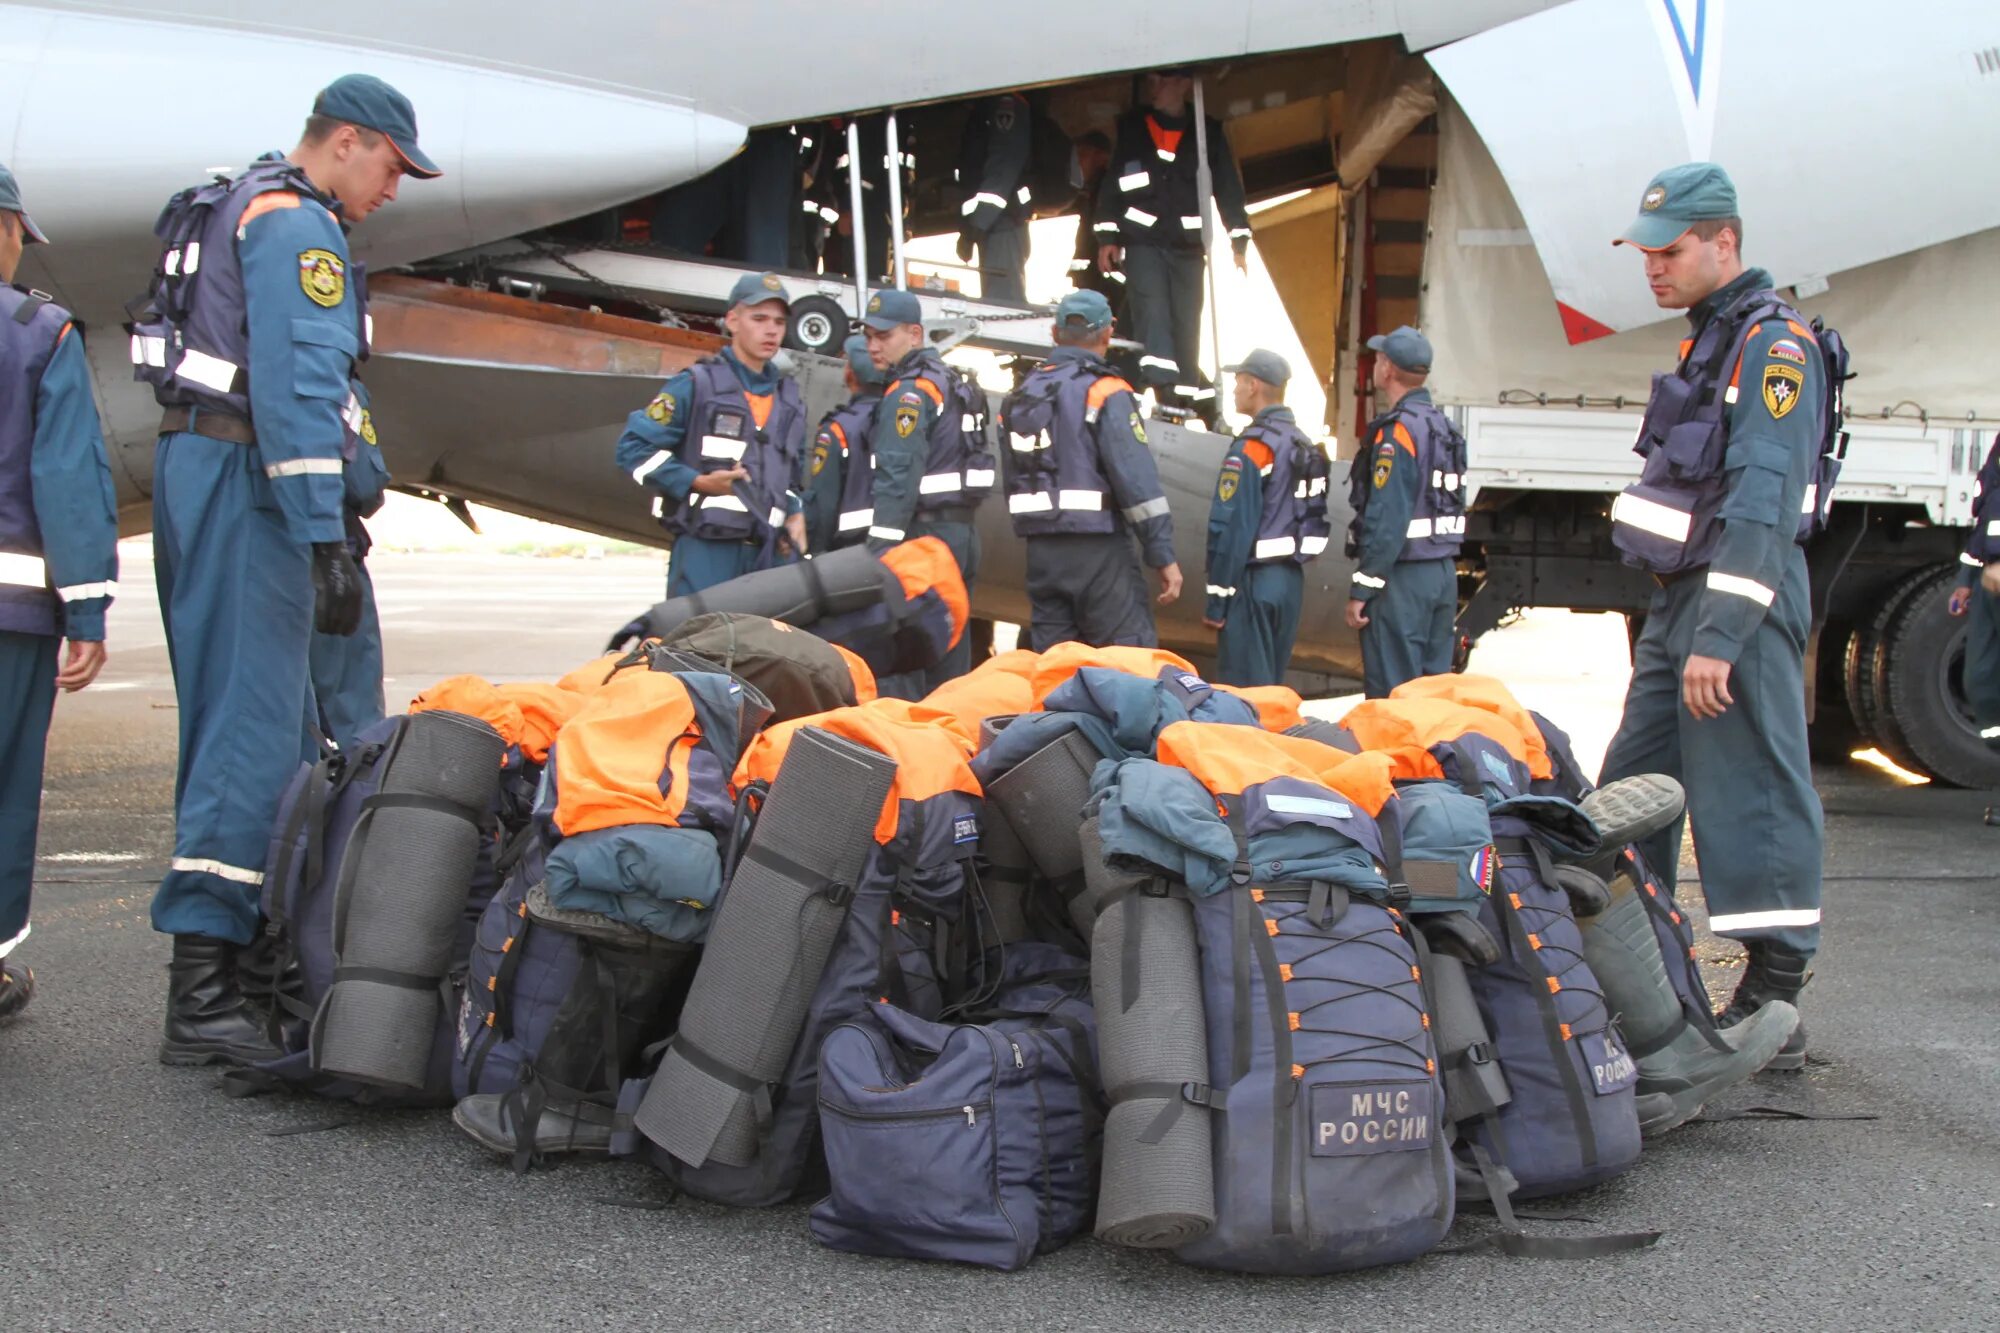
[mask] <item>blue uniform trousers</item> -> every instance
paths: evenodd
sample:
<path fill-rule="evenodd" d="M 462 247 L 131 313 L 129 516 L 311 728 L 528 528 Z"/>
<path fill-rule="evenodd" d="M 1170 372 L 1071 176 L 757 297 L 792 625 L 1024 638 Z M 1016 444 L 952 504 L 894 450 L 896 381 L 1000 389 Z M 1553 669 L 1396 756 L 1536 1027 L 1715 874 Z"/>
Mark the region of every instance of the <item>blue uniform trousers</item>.
<path fill-rule="evenodd" d="M 1108 534 L 1040 535 L 1026 538 L 1026 582 L 1030 607 L 1029 646 L 1039 653 L 1067 640 L 1095 646 L 1158 646 L 1151 591 L 1130 532 L 1122 529 Z"/>
<path fill-rule="evenodd" d="M 278 800 L 299 763 L 317 750 L 304 730 L 311 706 L 308 666 L 313 612 L 310 547 L 290 536 L 255 448 L 174 432 L 158 442 L 154 476 L 155 573 L 179 707 L 179 751 L 175 798 L 176 830 L 172 862 L 152 901 L 152 922 L 159 932 L 209 935 L 245 944 L 256 934 L 264 860 Z"/>
<path fill-rule="evenodd" d="M 764 544 L 760 541 L 718 541 L 683 535 L 675 540 L 670 557 L 666 594 L 670 598 L 692 595 L 729 580 L 765 567 L 763 560 Z"/>
<path fill-rule="evenodd" d="M 322 731 L 343 749 L 350 747 L 360 733 L 386 717 L 382 637 L 372 582 L 365 561 L 358 561 L 363 593 L 361 624 L 353 635 L 344 637 L 313 632 L 310 647 L 310 679 L 317 706 L 317 722 Z"/>
<path fill-rule="evenodd" d="M 1681 704 L 1681 675 L 1694 634 L 1705 580 L 1699 570 L 1655 592 L 1635 654 L 1621 725 L 1605 757 L 1601 782 L 1644 773 L 1665 773 L 1683 783 L 1712 931 L 1732 938 L 1768 940 L 1810 956 L 1818 948 L 1824 817 L 1811 777 L 1804 706 L 1803 655 L 1811 616 L 1804 554 L 1794 547 L 1778 596 L 1733 665 L 1727 686 L 1734 702 L 1720 718 L 1697 720 Z M 1650 864 L 1672 887 L 1679 858 L 1681 832 L 1679 824 L 1642 844 Z"/>
<path fill-rule="evenodd" d="M 1964 691 L 1973 712 L 1974 724 L 1981 732 L 1990 748 L 2000 750 L 2000 599 L 1986 593 L 1975 584 L 1967 616 L 1967 633 L 1963 674 Z"/>
<path fill-rule="evenodd" d="M 1449 557 L 1398 562 L 1388 576 L 1387 585 L 1367 602 L 1365 612 L 1370 622 L 1360 632 L 1366 698 L 1384 698 L 1398 685 L 1417 677 L 1447 673 L 1451 669 L 1457 596 L 1455 561 Z"/>
<path fill-rule="evenodd" d="M 950 550 L 963 578 L 969 607 L 973 594 L 980 561 L 980 545 L 976 530 L 969 522 L 938 519 L 919 516 L 909 530 L 909 537 L 935 536 L 944 542 Z M 926 694 L 946 682 L 967 674 L 971 667 L 971 638 L 968 626 L 956 643 L 939 662 L 922 673 L 922 693 Z"/>
<path fill-rule="evenodd" d="M 1294 561 L 1287 560 L 1248 565 L 1219 632 L 1215 682 L 1244 687 L 1282 684 L 1287 671 L 1302 608 L 1303 568 Z"/>
<path fill-rule="evenodd" d="M 0 957 L 5 957 L 27 932 L 46 747 L 55 693 L 58 638 L 51 636 L 0 631 Z"/>

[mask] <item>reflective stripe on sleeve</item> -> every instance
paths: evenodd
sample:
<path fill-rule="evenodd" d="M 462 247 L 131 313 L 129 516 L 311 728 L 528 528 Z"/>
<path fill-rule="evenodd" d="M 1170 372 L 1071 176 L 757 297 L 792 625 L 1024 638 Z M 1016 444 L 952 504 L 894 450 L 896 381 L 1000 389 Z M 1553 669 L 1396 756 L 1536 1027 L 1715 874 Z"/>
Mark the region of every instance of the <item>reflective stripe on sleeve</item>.
<path fill-rule="evenodd" d="M 1209 583 L 1206 588 L 1207 595 L 1219 598 L 1228 598 L 1236 595 L 1237 589 Z"/>
<path fill-rule="evenodd" d="M 1143 522 L 1154 517 L 1167 515 L 1170 511 L 1170 503 L 1165 497 L 1157 497 L 1126 508 L 1122 511 L 1128 520 L 1134 523 Z M 1094 492 L 1090 494 L 1102 494 Z"/>
<path fill-rule="evenodd" d="M 265 874 L 260 870 L 235 866 L 211 859 L 174 857 L 169 864 L 173 871 L 210 874 L 226 880 L 251 886 L 262 886 Z"/>
<path fill-rule="evenodd" d="M 635 483 L 643 484 L 650 475 L 672 457 L 671 451 L 661 450 L 654 453 L 631 472 Z"/>
<path fill-rule="evenodd" d="M 873 507 L 840 513 L 838 521 L 838 530 L 842 533 L 867 529 L 873 524 L 874 512 Z"/>
<path fill-rule="evenodd" d="M 1981 728 L 1979 733 L 1980 737 L 1985 740 L 2000 739 L 2000 726 Z"/>
<path fill-rule="evenodd" d="M 343 470 L 343 462 L 339 457 L 331 458 L 305 458 L 286 460 L 266 466 L 265 470 L 268 477 L 275 479 L 284 477 L 302 475 L 340 475 Z"/>
<path fill-rule="evenodd" d="M 1990 537 L 2000 536 L 2000 520 L 1989 520 L 1986 525 L 1986 535 Z"/>
<path fill-rule="evenodd" d="M 962 206 L 962 215 L 972 216 L 982 204 L 990 204 L 999 210 L 1005 210 L 1008 205 L 1007 200 L 1002 196 L 986 192 L 982 192 L 975 195 Z"/>
<path fill-rule="evenodd" d="M 1174 360 L 1153 355 L 1142 355 L 1139 361 L 1140 368 L 1153 367 L 1177 374 L 1179 368 L 1178 363 Z"/>
<path fill-rule="evenodd" d="M 41 557 L 23 553 L 0 553 L 0 584 L 43 589 L 47 584 L 46 564 Z"/>
<path fill-rule="evenodd" d="M 1685 543 L 1690 532 L 1691 514 L 1630 493 L 1622 493 L 1613 502 L 1611 516 L 1614 523 L 1622 523 L 1678 543 Z"/>
<path fill-rule="evenodd" d="M 1114 221 L 1101 221 L 1093 225 L 1093 230 L 1098 233 L 1110 235 L 1115 235 L 1118 231 L 1118 224 Z M 1087 268 L 1090 261 L 1084 261 Z"/>
<path fill-rule="evenodd" d="M 905 539 L 905 530 L 878 526 L 870 526 L 867 531 L 867 536 L 872 539 L 900 542 Z"/>
<path fill-rule="evenodd" d="M 1232 241 L 1241 240 L 1248 240 L 1252 238 L 1251 228 L 1233 228 L 1228 231 L 1228 236 Z"/>
<path fill-rule="evenodd" d="M 118 586 L 114 581 L 102 581 L 61 587 L 56 590 L 60 598 L 66 602 L 113 596 Z"/>
<path fill-rule="evenodd" d="M 1774 590 L 1749 578 L 1717 571 L 1711 570 L 1706 577 L 1706 587 L 1711 590 L 1744 597 L 1766 607 L 1772 605 L 1775 595 Z"/>
<path fill-rule="evenodd" d="M 1821 909 L 1787 909 L 1711 916 L 1709 923 L 1711 931 L 1719 933 L 1734 930 L 1751 930 L 1811 926 L 1821 923 Z"/>
<path fill-rule="evenodd" d="M 4 959 L 15 948 L 28 938 L 32 928 L 31 923 L 25 925 L 13 938 L 0 942 L 0 959 Z"/>
<path fill-rule="evenodd" d="M 1378 589 L 1386 587 L 1386 579 L 1375 577 L 1357 570 L 1352 576 L 1352 583 L 1371 588 Z"/>
<path fill-rule="evenodd" d="M 1256 542 L 1253 554 L 1254 559 L 1270 559 L 1294 555 L 1297 551 L 1297 542 L 1291 535 L 1262 539 Z"/>
<path fill-rule="evenodd" d="M 1974 569 L 1984 569 L 1984 562 L 1968 553 L 1961 552 L 1959 559 L 1962 564 Z"/>

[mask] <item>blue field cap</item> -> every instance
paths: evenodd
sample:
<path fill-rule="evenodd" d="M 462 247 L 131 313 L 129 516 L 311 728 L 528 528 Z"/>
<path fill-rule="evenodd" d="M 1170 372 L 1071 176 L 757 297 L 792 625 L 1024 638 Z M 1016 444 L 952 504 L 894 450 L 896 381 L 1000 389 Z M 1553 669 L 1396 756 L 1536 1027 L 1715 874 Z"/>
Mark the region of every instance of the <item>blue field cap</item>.
<path fill-rule="evenodd" d="M 923 323 L 922 307 L 917 297 L 908 291 L 893 288 L 879 290 L 870 297 L 865 309 L 863 323 L 878 331 L 885 331 L 904 325 Z"/>
<path fill-rule="evenodd" d="M 880 386 L 887 381 L 887 372 L 876 367 L 870 356 L 866 338 L 858 333 L 849 336 L 842 347 L 849 366 L 857 381 L 865 385 Z"/>
<path fill-rule="evenodd" d="M 790 298 L 778 274 L 767 272 L 756 274 L 747 274 L 737 280 L 732 287 L 729 298 L 729 307 L 733 309 L 740 306 L 776 301 L 789 307 Z"/>
<path fill-rule="evenodd" d="M 1627 243 L 1648 251 L 1665 249 L 1684 235 L 1695 222 L 1740 217 L 1738 201 L 1733 181 L 1721 166 L 1708 162 L 1694 162 L 1671 167 L 1655 176 L 1642 194 L 1637 218 L 1613 243 Z"/>
<path fill-rule="evenodd" d="M 1106 327 L 1112 322 L 1113 316 L 1108 300 L 1096 290 L 1079 289 L 1063 297 L 1056 309 L 1056 322 L 1061 326 L 1093 331 Z"/>
<path fill-rule="evenodd" d="M 24 210 L 18 183 L 12 172 L 0 164 L 0 210 L 12 211 L 21 218 L 26 243 L 46 243 L 47 239 Z"/>
<path fill-rule="evenodd" d="M 1291 373 L 1288 361 L 1274 352 L 1262 348 L 1253 350 L 1238 363 L 1221 367 L 1225 373 L 1240 373 L 1247 374 L 1277 388 L 1282 388 L 1288 383 Z"/>
<path fill-rule="evenodd" d="M 408 174 L 427 180 L 443 173 L 419 147 L 416 120 L 412 104 L 407 97 L 381 79 L 367 74 L 348 74 L 337 79 L 320 92 L 314 104 L 313 113 L 376 131 L 387 136 L 403 160 Z"/>
<path fill-rule="evenodd" d="M 1367 340 L 1367 349 L 1383 353 L 1398 369 L 1416 373 L 1426 373 L 1432 368 L 1433 350 L 1427 338 L 1412 326 L 1404 325 L 1385 335 L 1377 335 Z"/>

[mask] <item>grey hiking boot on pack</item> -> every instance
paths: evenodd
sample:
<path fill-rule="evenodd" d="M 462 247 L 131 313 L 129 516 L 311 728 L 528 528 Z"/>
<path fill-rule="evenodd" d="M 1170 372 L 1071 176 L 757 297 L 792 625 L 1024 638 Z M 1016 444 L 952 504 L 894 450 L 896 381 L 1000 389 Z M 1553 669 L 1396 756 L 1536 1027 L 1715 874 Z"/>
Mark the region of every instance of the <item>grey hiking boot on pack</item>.
<path fill-rule="evenodd" d="M 1618 853 L 1628 846 L 1676 823 L 1685 811 L 1685 793 L 1679 781 L 1661 774 L 1643 774 L 1622 778 L 1583 795 L 1578 804 L 1603 834 L 1604 854 L 1585 864 L 1586 869 L 1608 881 Z"/>
<path fill-rule="evenodd" d="M 1755 940 L 1746 942 L 1747 959 L 1745 971 L 1730 1002 L 1716 1018 L 1717 1026 L 1732 1034 L 1774 1003 L 1796 1010 L 1799 994 L 1810 977 L 1807 957 L 1773 943 Z M 1788 1072 L 1803 1069 L 1808 1041 L 1802 1021 L 1796 1024 L 1782 1048 L 1767 1066 L 1771 1070 Z"/>
<path fill-rule="evenodd" d="M 606 1108 L 591 1106 L 585 1110 L 598 1116 L 589 1120 L 555 1104 L 543 1105 L 536 1114 L 514 1093 L 492 1093 L 463 1097 L 451 1113 L 455 1124 L 483 1147 L 501 1155 L 608 1154 L 611 1146 L 610 1113 Z M 531 1142 L 519 1133 L 520 1124 L 532 1113 L 536 1121 Z"/>
<path fill-rule="evenodd" d="M 1638 1096 L 1643 1135 L 1654 1136 L 1688 1121 L 1714 1095 L 1759 1073 L 1779 1052 L 1797 1024 L 1797 1013 L 1788 1003 L 1773 999 L 1724 1033 L 1691 1021 L 1668 979 L 1650 918 L 1630 877 L 1620 875 L 1610 887 L 1611 906 L 1597 916 L 1580 919 L 1585 958 L 1612 1009 L 1619 1014 L 1628 1049 L 1638 1064 Z"/>

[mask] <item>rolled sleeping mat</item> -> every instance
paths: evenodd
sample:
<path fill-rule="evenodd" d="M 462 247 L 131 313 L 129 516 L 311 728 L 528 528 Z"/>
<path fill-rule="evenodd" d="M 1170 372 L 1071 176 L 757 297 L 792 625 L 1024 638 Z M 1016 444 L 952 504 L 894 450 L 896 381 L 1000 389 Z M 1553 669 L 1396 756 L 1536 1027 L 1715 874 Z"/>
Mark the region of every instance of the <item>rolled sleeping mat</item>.
<path fill-rule="evenodd" d="M 1031 857 L 1003 813 L 988 805 L 981 823 L 980 852 L 986 864 L 979 881 L 991 915 L 992 943 L 1007 945 L 1030 939 L 1034 934 L 1027 915 L 1028 899 L 1034 877 Z"/>
<path fill-rule="evenodd" d="M 896 576 L 862 546 L 852 546 L 810 559 L 742 575 L 693 595 L 669 599 L 654 606 L 640 618 L 646 635 L 664 638 L 694 617 L 713 612 L 731 612 L 762 616 L 798 627 L 809 626 L 820 618 L 868 608 L 891 596 L 901 603 L 905 594 Z"/>
<path fill-rule="evenodd" d="M 479 719 L 448 711 L 428 711 L 409 716 L 388 759 L 377 794 L 369 798 L 342 857 L 334 911 L 335 974 L 312 1027 L 313 1068 L 373 1084 L 421 1089 L 425 1084 L 453 957 L 478 856 L 485 813 L 496 804 L 506 743 L 496 730 Z"/>
<path fill-rule="evenodd" d="M 1141 1249 L 1173 1249 L 1204 1237 L 1216 1222 L 1210 1108 L 1186 1101 L 1179 1092 L 1183 1084 L 1206 1085 L 1209 1078 L 1204 1006 L 1192 906 L 1182 897 L 1132 893 L 1109 901 L 1098 916 L 1093 934 L 1091 972 L 1103 1084 L 1111 1104 L 1103 1135 L 1103 1173 L 1094 1235 L 1107 1243 Z"/>
<path fill-rule="evenodd" d="M 693 1168 L 714 1160 L 728 1166 L 749 1166 L 757 1156 L 759 1124 L 770 1120 L 769 1088 L 782 1078 L 874 842 L 874 829 L 895 776 L 897 763 L 879 752 L 810 726 L 794 735 L 715 917 L 674 1037 L 634 1117 L 635 1127 L 657 1146 Z"/>
<path fill-rule="evenodd" d="M 1079 891 L 1067 900 L 1068 911 L 1084 940 L 1092 940 L 1096 920 L 1105 905 L 1119 895 L 1135 891 L 1152 876 L 1113 868 L 1106 865 L 1098 818 L 1094 816 L 1083 822 L 1078 831 L 1082 858 L 1082 884 Z"/>
<path fill-rule="evenodd" d="M 1284 735 L 1299 737 L 1315 741 L 1349 753 L 1359 753 L 1362 747 L 1352 732 L 1336 723 L 1319 719 L 1311 719 L 1285 730 Z"/>
<path fill-rule="evenodd" d="M 1052 881 L 1079 874 L 1084 864 L 1078 834 L 1083 809 L 1090 797 L 1091 774 L 1101 757 L 1095 746 L 1078 731 L 1070 731 L 1041 748 L 987 786 L 988 805 L 998 807 L 1025 845 L 1038 871 Z"/>

